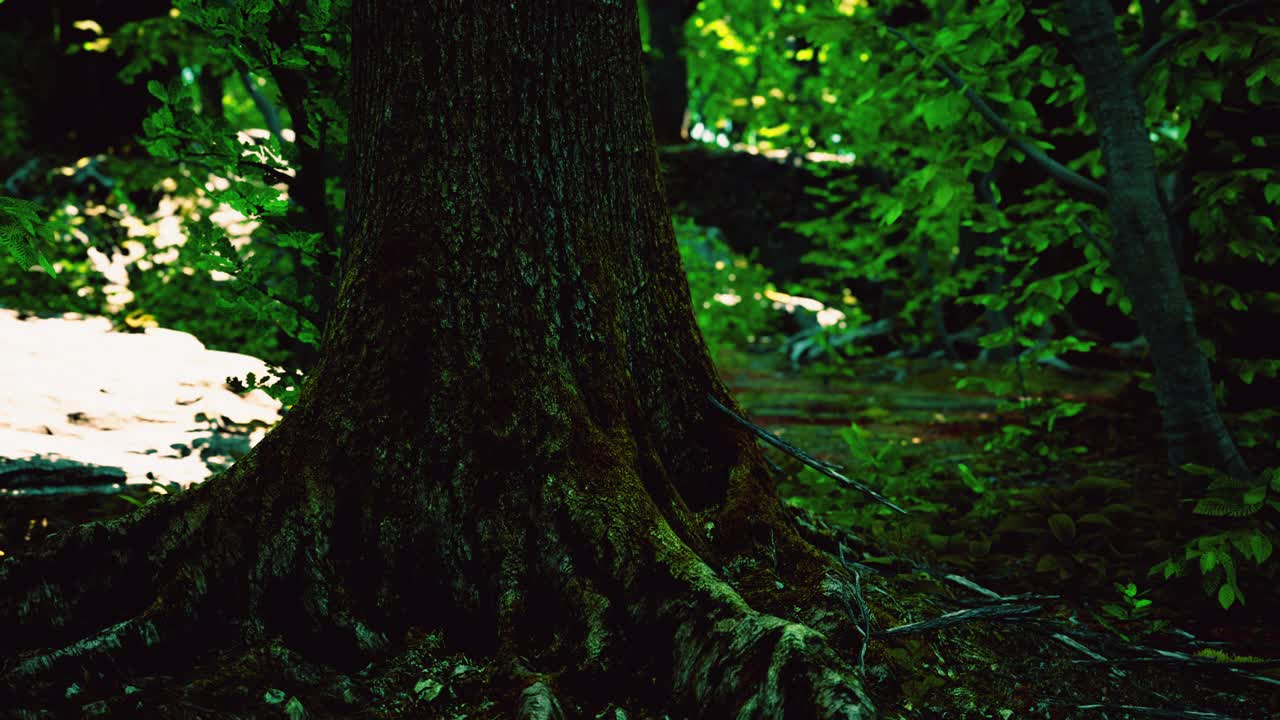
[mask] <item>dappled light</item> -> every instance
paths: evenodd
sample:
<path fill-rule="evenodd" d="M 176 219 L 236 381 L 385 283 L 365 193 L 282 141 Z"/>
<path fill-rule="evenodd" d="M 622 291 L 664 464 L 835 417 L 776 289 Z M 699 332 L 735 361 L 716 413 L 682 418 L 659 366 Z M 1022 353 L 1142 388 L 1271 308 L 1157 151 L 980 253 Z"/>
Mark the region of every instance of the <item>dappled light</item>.
<path fill-rule="evenodd" d="M 0 709 L 19 717 L 760 719 L 1270 718 L 1280 716 L 1280 333 L 1280 64 L 1280 11 L 1274 3 L 877 0 L 640 0 L 617 3 L 383 3 L 376 0 L 145 0 L 134 3 L 0 0 Z"/>

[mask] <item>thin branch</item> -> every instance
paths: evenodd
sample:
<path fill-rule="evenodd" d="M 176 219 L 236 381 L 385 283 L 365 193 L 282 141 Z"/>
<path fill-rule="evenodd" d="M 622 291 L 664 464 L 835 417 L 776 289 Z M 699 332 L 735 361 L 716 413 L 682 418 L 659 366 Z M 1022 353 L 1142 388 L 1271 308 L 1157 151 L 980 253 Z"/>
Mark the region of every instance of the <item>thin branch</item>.
<path fill-rule="evenodd" d="M 271 103 L 261 91 L 251 77 L 247 69 L 239 66 L 237 73 L 243 87 L 250 97 L 262 116 L 269 132 L 276 140 L 282 150 L 284 146 L 283 129 L 279 114 Z"/>
<path fill-rule="evenodd" d="M 1082 654 L 1094 661 L 1101 663 L 1109 663 L 1109 660 L 1104 656 L 1092 650 L 1078 641 L 1062 633 L 1053 633 L 1051 637 Z M 1114 677 L 1121 678 L 1128 676 L 1125 671 L 1115 667 L 1110 667 L 1109 671 Z"/>
<path fill-rule="evenodd" d="M 1114 257 L 1112 249 L 1108 243 L 1095 234 L 1091 228 L 1080 216 L 1076 216 L 1075 221 L 1090 242 L 1094 244 L 1107 258 L 1111 259 Z"/>
<path fill-rule="evenodd" d="M 1280 686 L 1280 680 L 1249 671 L 1275 668 L 1280 665 L 1279 660 L 1267 660 L 1250 662 L 1246 661 L 1233 662 L 1216 660 L 1155 648 L 1145 648 L 1155 654 L 1140 657 L 1124 658 L 1077 660 L 1076 663 L 1088 663 L 1105 662 L 1111 664 L 1150 665 L 1154 664 L 1191 666 L 1207 670 L 1213 670 L 1235 674 L 1245 679 L 1272 685 Z"/>
<path fill-rule="evenodd" d="M 786 442 L 759 426 L 745 419 L 723 404 L 709 393 L 707 397 L 714 407 L 727 415 L 736 422 L 752 431 L 762 441 L 788 454 L 822 474 L 835 480 L 841 484 L 863 493 L 900 514 L 909 514 L 905 510 L 865 484 L 851 479 L 836 471 L 835 465 L 818 459 L 806 452 Z"/>
<path fill-rule="evenodd" d="M 1107 190 L 1100 184 L 1075 172 L 1050 157 L 1042 150 L 1014 133 L 1011 127 L 991 108 L 989 104 L 947 65 L 942 59 L 933 60 L 933 66 L 946 77 L 952 87 L 962 92 L 964 96 L 990 126 L 1060 183 L 1082 191 L 1105 203 L 1108 198 Z M 902 32 L 889 26 L 883 26 L 887 32 L 905 43 L 918 55 L 927 60 L 929 55 L 918 45 Z"/>
<path fill-rule="evenodd" d="M 301 317 L 317 327 L 321 327 L 321 318 L 314 311 L 298 302 L 277 296 L 266 286 L 259 281 L 246 277 L 244 267 L 237 262 L 238 272 L 228 274 L 265 297 L 269 300 L 277 302 L 295 311 Z"/>
<path fill-rule="evenodd" d="M 1076 709 L 1097 711 L 1135 714 L 1158 718 L 1164 718 L 1172 720 L 1236 720 L 1235 716 L 1229 716 L 1211 712 L 1181 709 L 1168 709 L 1145 706 L 1102 703 L 1075 705 Z"/>
<path fill-rule="evenodd" d="M 1163 33 L 1162 24 L 1162 14 L 1164 9 L 1158 0 L 1141 0 L 1142 20 L 1142 46 L 1148 49 L 1156 44 Z"/>
<path fill-rule="evenodd" d="M 294 176 L 287 174 L 281 170 L 270 166 L 264 163 L 254 161 L 240 160 L 239 164 L 261 170 L 270 180 L 274 180 L 274 184 L 281 184 L 288 185 L 294 180 Z"/>

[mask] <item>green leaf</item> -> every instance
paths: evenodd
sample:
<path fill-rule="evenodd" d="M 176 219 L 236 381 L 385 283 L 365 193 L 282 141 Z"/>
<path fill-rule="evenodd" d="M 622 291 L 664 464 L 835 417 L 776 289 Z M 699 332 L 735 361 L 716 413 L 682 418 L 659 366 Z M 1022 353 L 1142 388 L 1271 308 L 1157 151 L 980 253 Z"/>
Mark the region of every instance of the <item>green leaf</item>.
<path fill-rule="evenodd" d="M 162 102 L 168 102 L 168 94 L 164 86 L 159 81 L 151 80 L 147 84 L 147 89 L 149 93 Z"/>
<path fill-rule="evenodd" d="M 1199 561 L 1200 569 L 1202 574 L 1209 574 L 1216 566 L 1217 555 L 1211 551 L 1200 556 Z"/>
<path fill-rule="evenodd" d="M 969 467 L 963 463 L 958 463 L 957 468 L 962 480 L 967 487 L 976 494 L 982 495 L 985 491 L 985 481 L 975 475 Z"/>
<path fill-rule="evenodd" d="M 47 225 L 46 221 L 39 215 L 40 206 L 18 198 L 0 197 L 0 243 L 15 260 L 26 269 L 38 264 L 51 276 L 56 276 L 56 270 L 35 244 L 35 239 L 39 229 Z"/>
<path fill-rule="evenodd" d="M 1236 599 L 1236 594 L 1232 586 L 1225 584 L 1219 588 L 1217 595 L 1219 603 L 1224 610 L 1230 608 Z"/>
<path fill-rule="evenodd" d="M 1270 204 L 1280 204 L 1280 183 L 1269 183 L 1264 186 L 1264 194 L 1266 201 Z"/>
<path fill-rule="evenodd" d="M 144 504 L 143 502 L 129 495 L 122 493 L 120 493 L 115 496 L 122 500 L 134 505 L 141 508 Z"/>
<path fill-rule="evenodd" d="M 1255 560 L 1259 565 L 1266 561 L 1271 555 L 1273 551 L 1273 545 L 1269 538 L 1259 532 L 1256 532 L 1249 538 L 1250 546 Z"/>
<path fill-rule="evenodd" d="M 955 186 L 949 183 L 944 182 L 938 190 L 934 197 L 934 205 L 940 208 L 945 208 L 950 204 L 955 195 L 956 191 Z"/>
<path fill-rule="evenodd" d="M 1040 557 L 1035 568 L 1036 573 L 1047 572 L 1061 571 L 1065 568 L 1060 558 L 1053 555 L 1046 554 Z"/>
<path fill-rule="evenodd" d="M 881 225 L 892 225 L 901 216 L 904 211 L 904 203 L 899 199 L 886 211 L 881 221 Z"/>
<path fill-rule="evenodd" d="M 1056 513 L 1048 517 L 1048 524 L 1052 533 L 1060 542 L 1067 543 L 1072 541 L 1076 536 L 1076 525 L 1070 516 L 1063 513 Z"/>

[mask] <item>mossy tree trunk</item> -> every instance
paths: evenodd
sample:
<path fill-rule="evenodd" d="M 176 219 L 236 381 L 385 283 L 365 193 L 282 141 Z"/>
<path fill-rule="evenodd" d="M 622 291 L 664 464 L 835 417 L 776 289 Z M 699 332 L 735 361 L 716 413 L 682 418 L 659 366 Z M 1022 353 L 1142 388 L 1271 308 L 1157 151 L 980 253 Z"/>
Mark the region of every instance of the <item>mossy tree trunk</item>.
<path fill-rule="evenodd" d="M 710 406 L 708 394 L 729 401 L 695 326 L 663 195 L 644 94 L 635 6 L 619 2 L 491 3 L 469 10 L 447 1 L 390 3 L 362 0 L 354 12 L 351 212 L 339 294 L 318 363 L 299 403 L 267 438 L 234 468 L 194 490 L 110 523 L 81 526 L 0 567 L 0 657 L 16 657 L 3 676 L 20 701 L 60 678 L 187 657 L 194 647 L 282 635 L 294 647 L 331 656 L 368 657 L 396 644 L 410 626 L 440 629 L 453 645 L 472 653 L 521 658 L 559 679 L 558 693 L 607 703 L 609 693 L 650 698 L 667 712 L 692 717 L 870 717 L 872 707 L 850 667 L 814 626 L 844 633 L 821 590 L 831 564 L 788 525 L 752 437 Z"/>
<path fill-rule="evenodd" d="M 1076 54 L 1076 62 L 1085 80 L 1089 108 L 1096 124 L 1107 172 L 1108 203 L 1114 237 L 1114 267 L 1133 305 L 1135 318 L 1150 346 L 1156 377 L 1156 392 L 1161 411 L 1170 461 L 1175 465 L 1192 462 L 1216 467 L 1242 478 L 1250 475 L 1219 414 L 1207 363 L 1199 347 L 1193 316 L 1170 239 L 1170 221 L 1160 200 L 1153 154 L 1141 102 L 1129 63 L 1125 60 L 1114 27 L 1114 13 L 1106 0 L 1072 0 L 1065 3 L 1066 17 Z"/>

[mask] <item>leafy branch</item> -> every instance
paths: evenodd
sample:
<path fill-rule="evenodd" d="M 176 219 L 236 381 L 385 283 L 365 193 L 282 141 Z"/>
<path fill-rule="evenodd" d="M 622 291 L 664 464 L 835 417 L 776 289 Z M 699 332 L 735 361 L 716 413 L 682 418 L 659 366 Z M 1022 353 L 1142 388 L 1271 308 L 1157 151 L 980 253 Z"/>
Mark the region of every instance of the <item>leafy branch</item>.
<path fill-rule="evenodd" d="M 1108 197 L 1106 189 L 1100 184 L 1073 171 L 1047 155 L 1043 150 L 1016 134 L 1004 119 L 966 82 L 941 59 L 935 59 L 932 64 L 948 81 L 953 88 L 960 91 L 981 116 L 995 131 L 1008 140 L 1013 146 L 1035 162 L 1052 177 L 1064 185 L 1083 191 L 1095 199 L 1105 203 Z M 928 54 L 904 33 L 895 28 L 883 25 L 886 32 L 903 42 L 920 57 L 928 61 Z"/>

